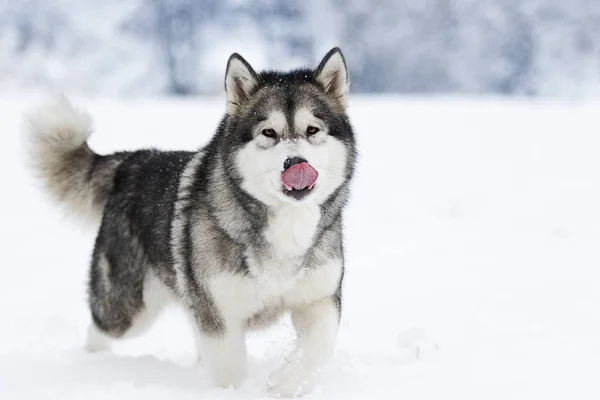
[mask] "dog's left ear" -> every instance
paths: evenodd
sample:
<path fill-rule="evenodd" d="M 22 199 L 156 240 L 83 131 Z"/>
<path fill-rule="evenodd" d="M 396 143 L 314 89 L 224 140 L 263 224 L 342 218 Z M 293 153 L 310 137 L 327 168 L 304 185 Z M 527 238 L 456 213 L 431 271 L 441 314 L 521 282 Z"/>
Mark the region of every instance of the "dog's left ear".
<path fill-rule="evenodd" d="M 256 73 L 247 61 L 237 53 L 233 53 L 229 59 L 227 65 L 225 80 L 225 87 L 227 98 L 227 114 L 235 114 L 243 104 L 248 101 L 251 92 L 258 84 L 258 79 Z"/>
<path fill-rule="evenodd" d="M 315 71 L 314 75 L 316 80 L 322 85 L 327 95 L 331 96 L 338 101 L 344 106 L 346 105 L 346 100 L 349 89 L 349 82 L 347 69 L 344 57 L 341 50 L 336 46 L 327 53 Z"/>

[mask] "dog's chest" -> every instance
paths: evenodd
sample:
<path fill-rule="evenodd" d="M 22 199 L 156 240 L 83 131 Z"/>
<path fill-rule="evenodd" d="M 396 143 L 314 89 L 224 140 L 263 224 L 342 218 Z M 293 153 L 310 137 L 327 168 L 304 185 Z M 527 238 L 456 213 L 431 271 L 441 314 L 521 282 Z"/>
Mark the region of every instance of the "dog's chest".
<path fill-rule="evenodd" d="M 321 216 L 319 206 L 314 204 L 304 205 L 284 204 L 278 209 L 273 211 L 269 217 L 267 226 L 264 232 L 264 237 L 271 246 L 272 258 L 282 260 L 295 258 L 304 255 L 311 245 L 312 245 Z"/>
<path fill-rule="evenodd" d="M 235 279 L 235 285 L 231 281 L 225 285 L 228 289 L 236 298 L 234 302 L 237 313 L 243 318 L 249 318 L 263 312 L 274 314 L 274 310 L 282 310 L 307 304 L 334 293 L 340 282 L 342 271 L 341 259 L 333 258 L 318 264 L 303 268 L 302 260 L 292 261 L 275 260 L 258 264 L 251 257 L 247 259 L 250 274 L 246 276 L 240 276 Z"/>
<path fill-rule="evenodd" d="M 267 226 L 263 233 L 268 244 L 267 248 L 260 250 L 249 248 L 244 255 L 249 274 L 218 278 L 214 283 L 213 292 L 218 299 L 223 295 L 222 307 L 228 308 L 231 313 L 243 318 L 250 318 L 260 312 L 273 312 L 273 310 L 282 309 L 294 304 L 302 304 L 331 293 L 337 288 L 341 272 L 340 260 L 332 260 L 321 265 L 310 266 L 307 270 L 303 265 L 308 251 L 313 244 L 320 218 L 320 208 L 316 205 L 285 205 L 270 214 Z"/>

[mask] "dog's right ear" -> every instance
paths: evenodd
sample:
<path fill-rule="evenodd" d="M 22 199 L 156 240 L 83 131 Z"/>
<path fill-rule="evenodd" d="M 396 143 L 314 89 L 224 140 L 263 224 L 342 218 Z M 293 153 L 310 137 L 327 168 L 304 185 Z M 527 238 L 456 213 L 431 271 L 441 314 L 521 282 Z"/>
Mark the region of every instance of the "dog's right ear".
<path fill-rule="evenodd" d="M 258 81 L 256 73 L 247 61 L 237 53 L 233 53 L 229 59 L 227 65 L 225 80 L 225 87 L 227 99 L 227 114 L 235 114 L 239 109 L 249 98 L 252 91 L 258 85 Z"/>

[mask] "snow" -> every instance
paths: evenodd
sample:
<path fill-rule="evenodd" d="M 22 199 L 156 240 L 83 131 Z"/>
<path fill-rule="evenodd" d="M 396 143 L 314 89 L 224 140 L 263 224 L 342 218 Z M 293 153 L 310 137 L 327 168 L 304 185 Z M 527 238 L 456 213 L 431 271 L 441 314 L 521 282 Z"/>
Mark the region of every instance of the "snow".
<path fill-rule="evenodd" d="M 345 218 L 347 263 L 342 321 L 337 352 L 312 399 L 589 399 L 600 399 L 600 251 L 600 143 L 597 102 L 448 98 L 361 97 L 351 101 L 350 110 L 359 140 L 360 158 L 352 199 Z M 89 317 L 85 299 L 85 283 L 95 227 L 84 228 L 62 215 L 42 197 L 24 168 L 18 129 L 22 110 L 37 103 L 28 98 L 0 98 L 0 118 L 5 147 L 0 161 L 2 266 L 0 270 L 0 399 L 239 399 L 263 397 L 268 373 L 275 368 L 294 337 L 288 322 L 250 338 L 249 378 L 239 391 L 214 388 L 202 367 L 194 364 L 193 335 L 180 310 L 171 308 L 146 337 L 117 344 L 114 354 L 87 354 L 83 349 Z M 90 143 L 99 152 L 148 146 L 191 149 L 209 140 L 225 106 L 223 99 L 155 100 L 76 99 L 72 99 L 92 112 L 98 128 Z"/>

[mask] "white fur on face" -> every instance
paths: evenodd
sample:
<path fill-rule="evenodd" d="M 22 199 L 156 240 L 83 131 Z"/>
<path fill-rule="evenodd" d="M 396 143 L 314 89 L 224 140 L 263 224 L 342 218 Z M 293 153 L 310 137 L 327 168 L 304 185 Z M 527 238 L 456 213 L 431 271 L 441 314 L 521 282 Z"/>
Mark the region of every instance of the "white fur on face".
<path fill-rule="evenodd" d="M 256 126 L 254 133 L 256 137 L 255 139 L 259 146 L 266 149 L 267 148 L 272 147 L 276 140 L 272 138 L 267 137 L 262 134 L 262 131 L 266 129 L 272 129 L 276 132 L 278 137 L 281 137 L 287 130 L 287 125 L 286 118 L 283 112 L 276 110 L 270 113 L 267 119 Z"/>
<path fill-rule="evenodd" d="M 296 111 L 294 118 L 294 126 L 297 132 L 305 132 L 309 126 L 319 128 L 319 132 L 310 136 L 311 142 L 316 144 L 321 142 L 318 141 L 316 143 L 313 139 L 322 138 L 327 131 L 327 127 L 324 122 L 320 119 L 314 116 L 312 112 L 307 108 L 301 108 Z"/>
<path fill-rule="evenodd" d="M 258 200 L 270 206 L 275 207 L 283 203 L 300 204 L 313 203 L 320 204 L 326 200 L 344 181 L 347 158 L 347 150 L 342 142 L 331 136 L 327 135 L 327 128 L 324 122 L 314 116 L 311 111 L 305 108 L 300 108 L 295 114 L 293 131 L 305 133 L 307 126 L 316 126 L 321 131 L 307 139 L 303 134 L 296 140 L 282 140 L 267 148 L 274 140 L 259 134 L 256 138 L 245 145 L 238 153 L 236 159 L 236 166 L 243 179 L 242 188 Z M 303 199 L 299 201 L 285 195 L 282 190 L 281 174 L 283 170 L 283 164 L 286 159 L 294 156 L 301 157 L 307 160 L 311 166 L 317 170 L 319 176 L 312 192 Z M 267 121 L 273 121 L 273 126 L 279 126 L 283 123 L 284 128 L 280 128 L 279 135 L 282 129 L 287 129 L 284 114 L 274 110 Z"/>

